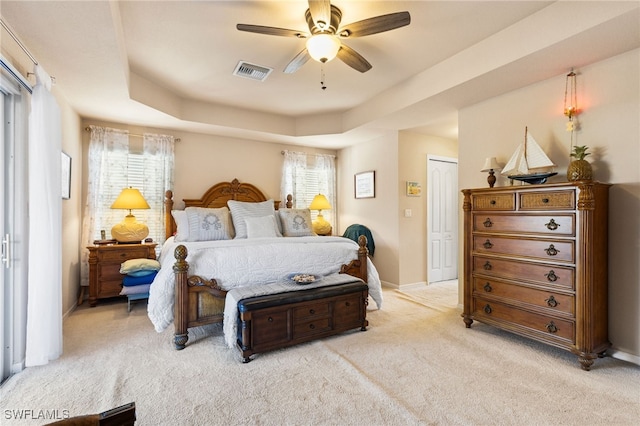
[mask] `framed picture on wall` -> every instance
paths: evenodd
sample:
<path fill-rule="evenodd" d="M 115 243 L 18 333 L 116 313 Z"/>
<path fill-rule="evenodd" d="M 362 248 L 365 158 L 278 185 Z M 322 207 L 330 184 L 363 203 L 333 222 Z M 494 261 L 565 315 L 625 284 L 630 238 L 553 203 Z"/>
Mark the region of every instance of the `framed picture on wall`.
<path fill-rule="evenodd" d="M 61 186 L 62 195 L 62 199 L 70 199 L 71 183 L 71 157 L 65 153 L 61 151 L 61 180 L 62 188 Z"/>
<path fill-rule="evenodd" d="M 375 198 L 375 171 L 366 171 L 354 175 L 354 191 L 356 199 L 365 198 Z"/>
<path fill-rule="evenodd" d="M 421 186 L 418 182 L 412 181 L 407 181 L 406 186 L 406 195 L 409 196 L 420 196 L 421 194 Z"/>

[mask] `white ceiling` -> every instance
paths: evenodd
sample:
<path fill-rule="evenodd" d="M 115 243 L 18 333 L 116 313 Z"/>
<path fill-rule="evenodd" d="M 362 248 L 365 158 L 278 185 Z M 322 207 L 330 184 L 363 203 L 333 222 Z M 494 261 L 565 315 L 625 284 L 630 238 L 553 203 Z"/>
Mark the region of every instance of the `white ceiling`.
<path fill-rule="evenodd" d="M 323 66 L 327 90 L 320 89 L 321 65 L 311 60 L 293 75 L 281 72 L 286 65 L 304 46 L 304 40 L 236 31 L 236 23 L 263 25 L 307 31 L 304 15 L 307 1 L 1 1 L 0 15 L 56 81 L 56 88 L 82 117 L 134 125 L 329 148 L 338 148 L 374 138 L 382 132 L 406 129 L 456 139 L 458 109 L 541 80 L 562 75 L 571 70 L 640 46 L 640 1 L 545 2 L 541 1 L 370 1 L 333 0 L 342 11 L 344 24 L 375 16 L 405 10 L 411 12 L 412 24 L 392 31 L 348 40 L 347 44 L 365 57 L 374 67 L 366 73 L 359 73 L 336 59 Z M 275 69 L 263 83 L 231 75 L 240 60 Z M 14 42 L 2 31 L 3 52 Z"/>

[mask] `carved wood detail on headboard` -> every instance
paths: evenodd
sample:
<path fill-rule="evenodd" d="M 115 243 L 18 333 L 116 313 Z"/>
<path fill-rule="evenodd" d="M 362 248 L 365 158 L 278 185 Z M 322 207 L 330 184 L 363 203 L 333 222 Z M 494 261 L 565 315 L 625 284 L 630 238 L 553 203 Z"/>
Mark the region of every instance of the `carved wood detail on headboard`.
<path fill-rule="evenodd" d="M 240 183 L 237 178 L 230 182 L 221 182 L 214 185 L 207 190 L 200 199 L 184 199 L 185 207 L 197 207 L 218 208 L 227 206 L 227 201 L 234 200 L 244 202 L 260 202 L 267 201 L 267 197 L 254 185 L 247 183 Z M 166 239 L 174 234 L 176 230 L 175 222 L 171 213 L 173 206 L 173 194 L 171 190 L 166 191 L 165 208 L 165 219 Z M 274 203 L 275 210 L 279 209 L 280 201 L 276 200 Z"/>

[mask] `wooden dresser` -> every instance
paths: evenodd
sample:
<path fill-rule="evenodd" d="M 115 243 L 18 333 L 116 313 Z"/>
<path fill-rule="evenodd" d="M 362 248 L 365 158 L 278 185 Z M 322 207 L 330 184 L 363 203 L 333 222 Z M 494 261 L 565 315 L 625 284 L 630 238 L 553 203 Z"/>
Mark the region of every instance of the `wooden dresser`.
<path fill-rule="evenodd" d="M 607 335 L 607 267 L 608 185 L 590 181 L 462 190 L 464 197 L 464 296 L 463 319 L 468 329 L 475 320 L 568 350 L 577 355 L 582 368 L 589 371 L 596 357 L 602 356 L 610 345 Z"/>
<path fill-rule="evenodd" d="M 153 243 L 146 244 L 122 244 L 100 245 L 88 246 L 89 254 L 89 302 L 91 307 L 96 306 L 97 300 L 102 298 L 117 297 L 121 293 L 123 276 L 119 273 L 121 264 L 126 260 L 140 258 L 156 259 L 155 248 L 157 244 Z"/>

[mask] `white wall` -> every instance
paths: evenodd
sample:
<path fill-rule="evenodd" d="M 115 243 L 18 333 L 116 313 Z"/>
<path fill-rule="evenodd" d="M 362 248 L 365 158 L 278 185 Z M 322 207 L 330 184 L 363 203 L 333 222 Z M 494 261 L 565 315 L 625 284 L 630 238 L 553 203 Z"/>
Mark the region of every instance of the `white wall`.
<path fill-rule="evenodd" d="M 578 117 L 580 129 L 577 133 L 577 145 L 588 145 L 593 154 L 586 158 L 593 164 L 595 180 L 613 184 L 610 190 L 609 221 L 609 337 L 614 349 L 640 363 L 640 105 L 640 50 L 635 50 L 576 70 L 579 107 L 583 110 Z M 565 78 L 564 74 L 463 109 L 459 114 L 459 188 L 486 187 L 486 173 L 479 172 L 485 157 L 495 156 L 503 165 L 523 138 L 525 125 L 557 166 L 558 174 L 552 181 L 566 181 L 566 168 L 569 162 L 570 139 L 565 127 L 567 120 L 562 113 L 564 96 Z M 496 184 L 502 186 L 508 183 L 501 177 Z"/>

